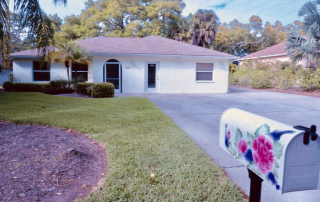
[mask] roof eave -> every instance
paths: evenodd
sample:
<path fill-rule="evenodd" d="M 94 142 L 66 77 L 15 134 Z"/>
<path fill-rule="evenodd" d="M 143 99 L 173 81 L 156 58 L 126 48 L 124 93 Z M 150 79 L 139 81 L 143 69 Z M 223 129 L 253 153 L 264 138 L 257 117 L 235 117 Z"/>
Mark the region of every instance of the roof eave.
<path fill-rule="evenodd" d="M 151 54 L 117 54 L 99 53 L 90 53 L 94 56 L 118 56 L 141 57 L 156 57 L 173 58 L 178 58 L 176 57 L 185 58 L 196 58 L 194 57 L 201 58 L 206 58 L 221 59 L 225 59 L 232 60 L 240 58 L 236 56 L 202 56 L 184 55 L 169 55 Z"/>
<path fill-rule="evenodd" d="M 15 56 L 10 55 L 10 59 L 21 58 L 28 58 L 29 59 L 38 58 L 38 56 L 32 55 L 13 55 Z"/>
<path fill-rule="evenodd" d="M 173 58 L 206 58 L 217 59 L 221 59 L 234 60 L 240 58 L 236 56 L 201 56 L 183 55 L 167 55 L 149 54 L 116 54 L 98 53 L 90 53 L 94 56 L 120 56 L 139 57 L 154 57 Z M 10 56 L 10 58 L 15 59 L 15 58 L 20 59 L 31 59 L 38 58 L 38 56 L 32 55 L 13 55 L 15 56 Z"/>
<path fill-rule="evenodd" d="M 280 54 L 271 55 L 261 56 L 256 57 L 242 58 L 238 59 L 241 61 L 241 60 L 254 59 L 265 58 L 272 57 L 283 56 L 287 56 L 287 54 L 285 53 Z"/>

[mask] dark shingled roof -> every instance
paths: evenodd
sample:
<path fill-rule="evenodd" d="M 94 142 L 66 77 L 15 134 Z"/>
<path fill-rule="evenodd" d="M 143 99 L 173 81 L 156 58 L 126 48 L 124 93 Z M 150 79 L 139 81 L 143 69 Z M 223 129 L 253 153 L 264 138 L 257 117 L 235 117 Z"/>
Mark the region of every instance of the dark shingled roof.
<path fill-rule="evenodd" d="M 134 38 L 112 37 L 98 37 L 75 41 L 86 48 L 93 54 L 117 54 L 150 55 L 164 55 L 169 56 L 171 55 L 176 56 L 201 56 L 224 57 L 228 57 L 237 58 L 237 57 L 229 54 L 193 45 L 178 41 L 173 40 L 158 36 L 150 36 L 142 38 Z M 13 53 L 10 55 L 14 57 L 25 56 L 37 56 L 37 52 L 34 48 L 33 50 L 29 50 Z"/>

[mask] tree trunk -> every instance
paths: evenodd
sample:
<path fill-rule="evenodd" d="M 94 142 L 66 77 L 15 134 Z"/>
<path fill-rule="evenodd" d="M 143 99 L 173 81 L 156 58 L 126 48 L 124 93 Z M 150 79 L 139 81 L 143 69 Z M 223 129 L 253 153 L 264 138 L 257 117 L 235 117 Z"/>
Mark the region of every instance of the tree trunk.
<path fill-rule="evenodd" d="M 69 71 L 69 67 L 67 67 L 67 71 L 68 83 L 69 89 L 70 87 L 70 80 Z"/>
<path fill-rule="evenodd" d="M 75 93 L 78 93 L 77 84 L 77 69 L 75 69 Z"/>

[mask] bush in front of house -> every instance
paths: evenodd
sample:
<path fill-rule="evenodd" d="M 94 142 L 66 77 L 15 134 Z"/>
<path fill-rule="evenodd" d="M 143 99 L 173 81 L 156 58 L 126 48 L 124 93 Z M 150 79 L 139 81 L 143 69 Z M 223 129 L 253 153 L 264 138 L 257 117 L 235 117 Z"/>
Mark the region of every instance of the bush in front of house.
<path fill-rule="evenodd" d="M 13 82 L 9 81 L 7 81 L 3 83 L 3 88 L 7 91 L 11 91 L 13 87 Z"/>
<path fill-rule="evenodd" d="M 94 83 L 86 82 L 79 82 L 77 83 L 78 93 L 88 94 L 86 95 L 91 95 L 91 93 L 87 91 L 87 88 L 91 87 Z"/>
<path fill-rule="evenodd" d="M 50 81 L 50 84 L 51 88 L 65 88 L 71 83 L 67 80 L 61 79 L 58 79 Z"/>
<path fill-rule="evenodd" d="M 297 74 L 298 81 L 299 85 L 299 87 L 301 90 L 310 91 L 319 90 L 320 88 L 320 69 L 315 70 L 311 68 L 306 68 L 308 69 L 300 69 Z"/>
<path fill-rule="evenodd" d="M 46 89 L 44 90 L 44 94 L 49 94 L 53 95 L 62 94 L 69 94 L 74 92 L 74 90 L 70 88 L 66 88 L 56 87 L 57 88 L 52 88 Z"/>
<path fill-rule="evenodd" d="M 43 92 L 47 89 L 50 88 L 50 83 L 14 83 L 13 86 L 13 90 L 19 92 Z"/>
<path fill-rule="evenodd" d="M 113 97 L 114 95 L 114 85 L 111 83 L 95 83 L 92 85 L 91 92 L 91 96 L 94 97 L 100 98 L 103 97 Z"/>

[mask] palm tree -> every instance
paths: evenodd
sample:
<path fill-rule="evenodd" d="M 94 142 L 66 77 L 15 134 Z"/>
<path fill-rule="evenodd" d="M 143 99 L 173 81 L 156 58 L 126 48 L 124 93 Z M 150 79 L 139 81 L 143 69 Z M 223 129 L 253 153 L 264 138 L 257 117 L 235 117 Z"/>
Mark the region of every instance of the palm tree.
<path fill-rule="evenodd" d="M 55 47 L 57 50 L 52 53 L 52 62 L 55 62 L 64 63 L 66 68 L 67 68 L 67 73 L 68 81 L 70 81 L 69 70 L 70 62 L 68 56 L 70 55 L 73 48 L 72 47 L 74 46 L 74 42 L 69 41 L 66 41 L 62 42 L 56 42 Z"/>
<path fill-rule="evenodd" d="M 20 16 L 22 28 L 28 28 L 28 34 L 35 38 L 37 43 L 38 54 L 42 59 L 51 52 L 50 44 L 54 44 L 54 30 L 52 26 L 51 21 L 41 8 L 38 0 L 13 0 L 14 9 Z M 8 23 L 10 19 L 10 13 L 9 6 L 10 0 L 0 0 L 0 49 L 2 57 L 4 59 L 6 54 L 8 58 L 10 54 L 10 24 Z M 54 5 L 61 4 L 67 5 L 67 0 L 53 0 Z"/>
<path fill-rule="evenodd" d="M 56 49 L 52 54 L 52 60 L 53 62 L 57 62 L 64 63 L 67 68 L 68 78 L 70 81 L 69 76 L 69 65 L 71 64 L 72 68 L 75 72 L 75 90 L 76 94 L 78 92 L 77 87 L 77 74 L 78 66 L 81 65 L 88 65 L 90 61 L 91 63 L 92 61 L 92 56 L 87 49 L 86 49 L 77 43 L 65 41 L 67 42 L 58 42 L 55 47 Z"/>
<path fill-rule="evenodd" d="M 315 62 L 319 55 L 320 51 L 320 46 L 319 42 L 320 36 L 320 14 L 318 10 L 317 6 L 320 5 L 320 0 L 312 2 L 311 1 L 304 4 L 300 9 L 298 13 L 299 17 L 304 16 L 304 30 L 307 36 L 303 36 L 296 32 L 289 33 L 287 36 L 286 47 L 287 53 L 290 58 L 293 62 L 296 62 L 303 59 L 303 58 L 307 58 L 308 63 L 311 62 Z"/>

